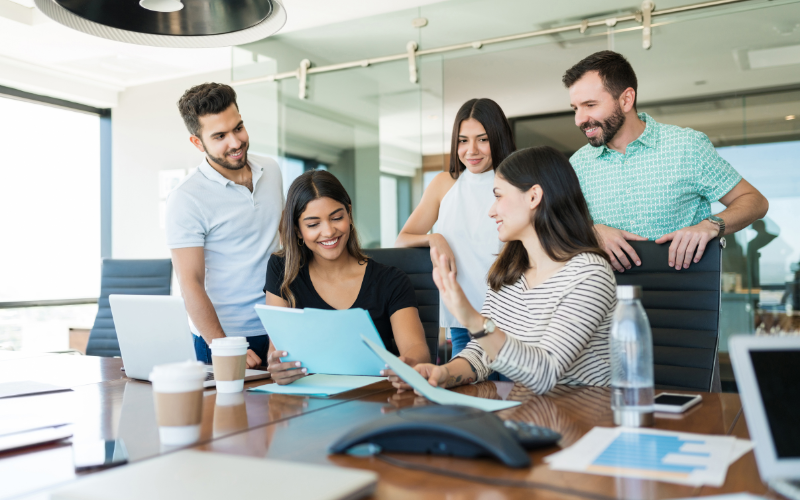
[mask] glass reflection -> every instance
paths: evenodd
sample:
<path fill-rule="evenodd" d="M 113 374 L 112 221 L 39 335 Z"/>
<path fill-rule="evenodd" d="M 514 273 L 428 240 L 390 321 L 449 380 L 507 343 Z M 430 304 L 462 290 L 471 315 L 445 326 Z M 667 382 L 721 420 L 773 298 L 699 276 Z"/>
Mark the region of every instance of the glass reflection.
<path fill-rule="evenodd" d="M 244 394 L 240 392 L 238 393 L 217 393 L 215 401 L 213 420 L 213 435 L 215 438 L 243 430 L 248 429 L 248 421 L 247 412 Z"/>

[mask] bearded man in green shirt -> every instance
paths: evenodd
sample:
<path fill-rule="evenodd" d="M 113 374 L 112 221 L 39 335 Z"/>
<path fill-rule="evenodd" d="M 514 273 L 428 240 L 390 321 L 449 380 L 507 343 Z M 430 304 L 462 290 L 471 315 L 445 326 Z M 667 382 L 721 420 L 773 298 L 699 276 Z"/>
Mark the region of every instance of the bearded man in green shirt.
<path fill-rule="evenodd" d="M 706 135 L 692 129 L 657 123 L 650 115 L 636 112 L 637 79 L 632 67 L 622 55 L 612 51 L 601 51 L 585 58 L 565 73 L 563 83 L 569 90 L 571 106 L 575 112 L 575 122 L 590 142 L 574 154 L 570 161 L 577 174 L 598 234 L 614 268 L 620 272 L 631 268 L 631 262 L 641 266 L 641 260 L 627 241 L 654 240 L 659 244 L 671 241 L 669 252 L 669 265 L 679 270 L 688 268 L 691 262 L 699 262 L 708 242 L 716 237 L 734 233 L 766 215 L 768 203 L 764 196 L 737 173 L 729 163 L 720 157 Z M 727 209 L 712 216 L 710 203 L 720 201 Z"/>

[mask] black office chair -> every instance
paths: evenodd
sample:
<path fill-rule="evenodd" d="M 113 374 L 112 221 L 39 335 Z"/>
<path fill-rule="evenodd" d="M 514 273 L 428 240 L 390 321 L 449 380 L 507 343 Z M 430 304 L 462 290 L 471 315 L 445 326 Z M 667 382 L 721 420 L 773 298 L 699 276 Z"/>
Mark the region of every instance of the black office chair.
<path fill-rule="evenodd" d="M 110 294 L 151 295 L 169 295 L 171 291 L 172 263 L 170 259 L 156 260 L 122 260 L 104 259 L 102 265 L 101 292 L 98 301 L 98 311 L 94 325 L 91 330 L 86 350 L 87 355 L 111 357 L 120 355 L 119 345 L 108 298 Z"/>
<path fill-rule="evenodd" d="M 642 265 L 620 273 L 615 272 L 617 285 L 638 285 L 642 287 L 642 303 L 648 316 L 653 334 L 654 354 L 654 375 L 656 388 L 692 390 L 719 392 L 720 388 L 718 359 L 719 323 L 721 296 L 720 274 L 721 270 L 721 241 L 716 239 L 709 242 L 700 263 L 691 263 L 689 268 L 678 271 L 668 266 L 668 255 L 669 243 L 658 245 L 651 241 L 640 242 L 634 241 L 629 242 L 641 259 Z"/>
<path fill-rule="evenodd" d="M 429 248 L 387 248 L 383 249 L 365 249 L 364 251 L 369 257 L 382 264 L 396 267 L 408 275 L 414 288 L 419 308 L 419 312 L 425 333 L 426 341 L 430 350 L 432 362 L 437 363 L 439 340 L 439 293 L 432 279 L 432 265 Z"/>

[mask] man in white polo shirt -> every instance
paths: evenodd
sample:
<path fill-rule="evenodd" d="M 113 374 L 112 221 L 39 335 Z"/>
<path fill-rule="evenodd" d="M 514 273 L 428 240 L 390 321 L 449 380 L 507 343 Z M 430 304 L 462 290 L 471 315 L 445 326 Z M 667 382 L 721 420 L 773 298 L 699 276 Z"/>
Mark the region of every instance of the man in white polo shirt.
<path fill-rule="evenodd" d="M 240 336 L 248 337 L 249 347 L 246 364 L 251 368 L 265 363 L 269 340 L 254 308 L 255 304 L 265 302 L 263 287 L 269 256 L 279 247 L 278 226 L 284 203 L 280 170 L 275 160 L 248 154 L 249 138 L 237 105 L 235 92 L 228 84 L 206 83 L 187 90 L 178 102 L 179 109 L 190 135 L 190 142 L 207 156 L 194 173 L 188 176 L 167 198 L 166 219 L 166 236 L 195 338 L 195 348 L 199 362 L 211 363 L 211 355 L 208 346 L 215 337 Z"/>

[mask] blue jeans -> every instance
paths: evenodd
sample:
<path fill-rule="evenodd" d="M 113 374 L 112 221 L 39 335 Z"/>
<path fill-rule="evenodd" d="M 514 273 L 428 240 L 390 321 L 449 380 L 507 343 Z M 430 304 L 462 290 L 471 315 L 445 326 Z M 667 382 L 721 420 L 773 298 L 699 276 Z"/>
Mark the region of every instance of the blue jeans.
<path fill-rule="evenodd" d="M 452 350 L 451 359 L 455 358 L 455 356 L 463 350 L 469 342 L 471 340 L 469 334 L 468 330 L 465 328 L 450 328 L 450 334 L 451 338 Z"/>
<path fill-rule="evenodd" d="M 452 345 L 452 359 L 460 352 L 464 349 L 471 339 L 470 338 L 468 330 L 464 328 L 450 328 L 451 341 Z M 494 372 L 489 375 L 487 380 L 498 381 L 510 381 L 512 380 L 498 372 Z"/>
<path fill-rule="evenodd" d="M 256 336 L 246 337 L 249 344 L 248 349 L 253 350 L 262 360 L 262 366 L 267 366 L 267 353 L 269 346 L 269 339 L 268 335 L 262 335 L 260 336 Z M 194 344 L 197 360 L 206 364 L 212 364 L 211 351 L 205 340 L 201 336 L 194 335 Z"/>

